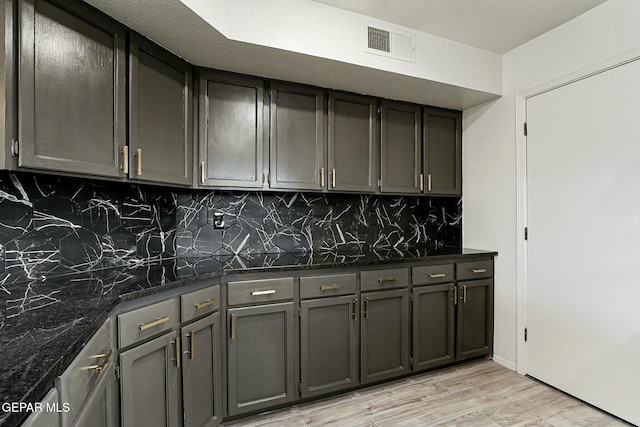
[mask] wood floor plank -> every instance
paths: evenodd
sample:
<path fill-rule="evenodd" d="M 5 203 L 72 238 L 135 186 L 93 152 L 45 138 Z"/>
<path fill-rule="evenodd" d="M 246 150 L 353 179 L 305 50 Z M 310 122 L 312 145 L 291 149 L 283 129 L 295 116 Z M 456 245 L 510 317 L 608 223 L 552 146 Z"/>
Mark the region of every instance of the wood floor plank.
<path fill-rule="evenodd" d="M 498 427 L 517 426 L 547 426 L 552 427 L 581 426 L 616 427 L 630 425 L 557 390 L 505 368 L 490 360 L 485 359 L 410 377 L 384 384 L 358 390 L 339 396 L 222 424 L 225 427 L 273 427 L 328 426 L 332 427 L 449 426 Z"/>

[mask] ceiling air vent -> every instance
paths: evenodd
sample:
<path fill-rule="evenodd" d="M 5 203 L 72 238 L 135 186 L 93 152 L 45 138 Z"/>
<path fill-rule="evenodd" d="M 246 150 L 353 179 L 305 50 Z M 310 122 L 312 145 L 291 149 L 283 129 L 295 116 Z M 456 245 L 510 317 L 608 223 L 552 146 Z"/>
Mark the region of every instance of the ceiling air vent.
<path fill-rule="evenodd" d="M 367 44 L 365 50 L 366 52 L 412 62 L 415 62 L 415 35 L 394 30 L 380 28 L 380 25 L 374 25 L 368 24 L 366 27 L 366 36 Z"/>

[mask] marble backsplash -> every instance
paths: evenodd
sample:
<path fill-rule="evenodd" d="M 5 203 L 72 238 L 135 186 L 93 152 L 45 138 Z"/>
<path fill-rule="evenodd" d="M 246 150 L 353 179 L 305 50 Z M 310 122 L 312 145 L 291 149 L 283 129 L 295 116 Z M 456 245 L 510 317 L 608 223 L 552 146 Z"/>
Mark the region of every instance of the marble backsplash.
<path fill-rule="evenodd" d="M 149 261 L 168 258 L 197 258 L 213 255 L 237 255 L 241 258 L 254 259 L 259 255 L 269 254 L 267 262 L 312 253 L 320 255 L 338 251 L 368 252 L 372 249 L 393 250 L 425 245 L 461 247 L 461 199 L 446 197 L 406 197 L 338 194 L 233 192 L 179 190 L 160 187 L 25 173 L 10 173 L 3 170 L 0 174 L 0 286 L 28 279 L 37 279 L 118 266 L 129 266 Z M 215 229 L 216 214 L 222 214 L 223 228 Z"/>

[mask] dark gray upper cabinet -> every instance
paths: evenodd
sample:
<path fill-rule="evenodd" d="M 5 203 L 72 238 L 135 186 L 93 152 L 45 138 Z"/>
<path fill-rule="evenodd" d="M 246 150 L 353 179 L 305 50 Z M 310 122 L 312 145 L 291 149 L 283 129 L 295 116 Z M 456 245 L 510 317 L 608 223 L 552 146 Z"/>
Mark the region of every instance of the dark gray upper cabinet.
<path fill-rule="evenodd" d="M 461 170 L 462 164 L 461 155 L 461 124 L 462 120 L 460 112 L 450 111 L 431 108 L 423 108 L 424 167 L 425 181 L 424 190 L 427 194 L 450 195 L 462 195 L 461 180 Z"/>
<path fill-rule="evenodd" d="M 333 191 L 376 192 L 378 172 L 377 167 L 377 155 L 378 127 L 376 99 L 360 96 L 331 92 L 329 96 L 328 119 L 328 189 Z"/>
<path fill-rule="evenodd" d="M 325 184 L 325 153 L 324 96 L 322 90 L 297 86 L 272 83 L 270 93 L 270 188 L 309 190 L 322 190 Z"/>
<path fill-rule="evenodd" d="M 398 289 L 362 294 L 361 349 L 361 382 L 364 384 L 391 378 L 408 373 L 410 369 L 409 360 L 409 291 L 405 289 Z"/>
<path fill-rule="evenodd" d="M 301 385 L 301 397 L 305 398 L 336 391 L 358 385 L 358 320 L 359 320 L 357 299 L 355 295 L 342 296 L 308 300 L 301 302 L 300 316 Z"/>
<path fill-rule="evenodd" d="M 293 315 L 294 307 L 292 303 L 278 303 L 228 309 L 227 318 L 229 335 L 227 343 L 228 361 L 228 415 L 235 415 L 245 412 L 261 409 L 292 401 L 295 397 L 295 352 Z"/>
<path fill-rule="evenodd" d="M 263 130 L 263 80 L 228 75 L 222 73 L 202 72 L 200 79 L 200 96 L 199 177 L 198 181 L 201 186 L 233 187 L 242 188 L 263 188 L 264 141 Z"/>
<path fill-rule="evenodd" d="M 19 85 L 19 166 L 24 167 L 111 177 L 123 177 L 119 157 L 126 140 L 126 86 L 125 29 L 78 2 L 38 0 L 21 0 L 20 5 Z"/>
<path fill-rule="evenodd" d="M 423 185 L 422 167 L 421 117 L 419 106 L 386 101 L 382 101 L 381 108 L 381 192 L 386 193 L 421 193 Z"/>
<path fill-rule="evenodd" d="M 456 358 L 460 360 L 493 353 L 493 279 L 483 279 L 479 280 L 458 282 L 457 329 Z"/>
<path fill-rule="evenodd" d="M 413 364 L 414 372 L 454 362 L 455 330 L 455 299 L 456 291 L 454 283 L 423 286 L 413 288 Z"/>
<path fill-rule="evenodd" d="M 192 72 L 189 64 L 140 36 L 132 34 L 130 45 L 130 63 L 129 73 L 130 107 L 129 148 L 130 160 L 128 167 L 129 177 L 138 180 L 191 186 L 193 180 L 192 175 L 193 166 L 192 153 Z"/>

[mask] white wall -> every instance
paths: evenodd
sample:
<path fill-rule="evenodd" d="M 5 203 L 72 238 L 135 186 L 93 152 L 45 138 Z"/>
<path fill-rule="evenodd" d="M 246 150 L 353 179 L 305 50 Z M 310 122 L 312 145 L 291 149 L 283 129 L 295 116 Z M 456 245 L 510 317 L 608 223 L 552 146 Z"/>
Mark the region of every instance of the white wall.
<path fill-rule="evenodd" d="M 497 250 L 495 286 L 495 360 L 511 368 L 516 368 L 516 347 L 519 336 L 516 330 L 517 305 L 516 282 L 516 246 L 523 230 L 517 230 L 516 159 L 515 132 L 522 132 L 521 125 L 515 123 L 516 94 L 640 47 L 640 0 L 610 0 L 569 22 L 507 53 L 503 58 L 503 97 L 464 111 L 463 126 L 463 242 L 466 247 Z"/>

